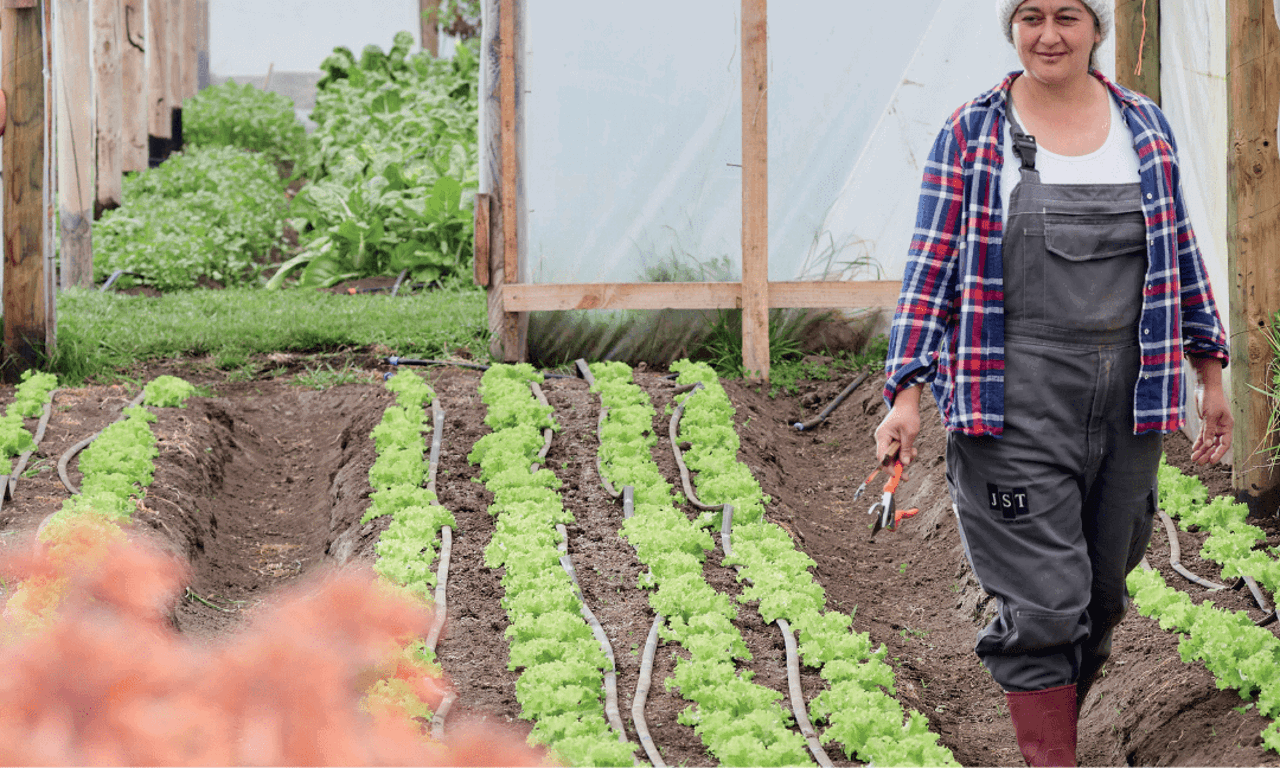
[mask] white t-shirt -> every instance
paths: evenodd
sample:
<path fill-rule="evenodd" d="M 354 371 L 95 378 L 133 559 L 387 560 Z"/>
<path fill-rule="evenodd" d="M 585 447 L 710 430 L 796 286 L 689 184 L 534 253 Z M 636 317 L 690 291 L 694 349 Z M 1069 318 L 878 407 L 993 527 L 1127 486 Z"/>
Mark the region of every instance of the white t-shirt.
<path fill-rule="evenodd" d="M 1114 99 L 1108 97 L 1111 114 L 1109 133 L 1102 146 L 1094 152 L 1079 156 L 1065 156 L 1048 151 L 1042 146 L 1037 147 L 1035 163 L 1042 184 L 1122 184 L 1139 182 L 1138 157 L 1133 145 L 1134 138 Z M 1013 187 L 1020 181 L 1021 160 L 1014 150 L 1011 135 L 1011 122 L 1005 120 L 1004 163 L 1001 179 L 1002 210 L 1007 212 Z M 1010 99 L 1008 104 L 1016 120 L 1019 116 Z"/>

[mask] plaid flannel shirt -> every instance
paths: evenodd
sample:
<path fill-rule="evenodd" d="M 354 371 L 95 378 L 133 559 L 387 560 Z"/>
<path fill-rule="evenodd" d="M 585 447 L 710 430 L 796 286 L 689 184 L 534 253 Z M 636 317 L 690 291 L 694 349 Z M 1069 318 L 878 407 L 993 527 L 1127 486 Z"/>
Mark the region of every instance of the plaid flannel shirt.
<path fill-rule="evenodd" d="M 1003 142 L 1009 88 L 1020 72 L 1011 73 L 996 87 L 956 110 L 939 134 L 925 165 L 914 236 L 890 335 L 884 395 L 889 405 L 902 388 L 930 382 L 946 428 L 971 435 L 1001 435 L 1004 421 L 1004 351 L 1001 175 L 1004 161 Z M 1135 433 L 1176 431 L 1186 422 L 1183 355 L 1215 357 L 1227 364 L 1229 348 L 1183 199 L 1175 142 L 1165 116 L 1151 99 L 1112 83 L 1095 71 L 1117 103 L 1135 139 L 1148 241 L 1148 263 L 1139 328 L 1141 368 L 1134 394 Z"/>

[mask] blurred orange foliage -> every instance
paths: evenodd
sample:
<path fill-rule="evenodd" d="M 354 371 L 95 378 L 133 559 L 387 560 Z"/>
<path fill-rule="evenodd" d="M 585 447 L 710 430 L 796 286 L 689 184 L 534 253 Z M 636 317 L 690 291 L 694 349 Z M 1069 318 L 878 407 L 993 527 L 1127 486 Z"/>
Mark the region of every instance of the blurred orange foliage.
<path fill-rule="evenodd" d="M 426 633 L 431 615 L 424 605 L 383 584 L 368 570 L 349 568 L 332 571 L 258 607 L 244 629 L 214 642 L 197 643 L 175 632 L 170 616 L 186 574 L 182 563 L 147 546 L 96 530 L 97 523 L 75 524 L 27 554 L 0 564 L 7 585 L 23 580 L 18 590 L 6 590 L 0 667 L 0 763 L 10 765 L 544 765 L 546 752 L 526 745 L 518 735 L 493 725 L 451 724 L 444 744 L 429 739 L 418 721 L 384 703 L 364 709 L 360 700 L 374 681 L 390 677 L 434 709 L 449 684 L 405 657 L 404 646 Z"/>

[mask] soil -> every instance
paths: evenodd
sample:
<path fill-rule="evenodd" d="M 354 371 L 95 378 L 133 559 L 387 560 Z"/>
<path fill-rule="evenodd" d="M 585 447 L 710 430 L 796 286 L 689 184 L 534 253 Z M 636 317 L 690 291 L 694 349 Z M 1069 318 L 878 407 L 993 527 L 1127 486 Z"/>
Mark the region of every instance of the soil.
<path fill-rule="evenodd" d="M 187 559 L 192 576 L 172 619 L 179 631 L 204 639 L 235 631 L 248 611 L 284 586 L 323 569 L 370 560 L 384 521 L 360 525 L 370 491 L 366 474 L 375 454 L 369 434 L 392 399 L 380 384 L 386 368 L 369 356 L 364 379 L 319 391 L 298 384 L 299 360 L 275 355 L 261 361 L 261 377 L 234 381 L 202 361 L 153 365 L 133 372 L 138 382 L 172 372 L 203 388 L 184 408 L 158 409 L 159 456 L 154 481 L 134 516 L 138 531 Z M 805 381 L 796 392 L 771 396 L 759 386 L 726 380 L 742 445 L 740 455 L 772 500 L 766 511 L 813 559 L 830 607 L 854 614 L 854 628 L 886 647 L 897 671 L 897 697 L 905 707 L 923 712 L 962 765 L 1022 765 L 1001 693 L 972 652 L 975 635 L 992 609 L 966 565 L 944 482 L 944 432 L 933 406 L 926 405 L 919 460 L 899 490 L 899 504 L 921 510 L 898 529 L 867 540 L 867 497 L 853 503 L 852 493 L 873 466 L 873 431 L 884 409 L 874 378 L 856 390 L 819 425 L 801 432 L 792 425 L 816 416 L 848 381 Z M 1176 637 L 1132 611 L 1116 633 L 1116 652 L 1083 707 L 1078 753 L 1082 765 L 1278 765 L 1280 757 L 1262 748 L 1259 733 L 1268 724 L 1231 691 L 1218 690 L 1203 666 L 1181 663 Z M 513 673 L 508 669 L 499 573 L 483 566 L 483 552 L 494 527 L 487 510 L 491 499 L 466 455 L 485 432 L 477 369 L 440 366 L 418 369 L 436 390 L 446 414 L 437 486 L 440 502 L 455 515 L 446 633 L 438 648 L 439 661 L 459 696 L 454 713 L 519 725 Z M 617 662 L 621 712 L 629 713 L 643 644 L 652 618 L 645 593 L 635 587 L 641 569 L 633 551 L 617 534 L 623 509 L 601 486 L 594 461 L 599 400 L 579 378 L 549 378 L 542 387 L 561 425 L 545 461 L 563 481 L 563 504 L 575 515 L 568 545 L 587 600 L 611 638 Z M 43 439 L 0 511 L 0 541 L 11 543 L 32 530 L 69 495 L 57 467 L 67 449 L 110 423 L 137 392 L 136 384 L 59 389 Z M 685 703 L 658 684 L 673 671 L 674 651 L 660 646 L 646 713 L 652 734 L 668 765 L 714 765 L 690 727 L 676 722 Z M 786 692 L 782 639 L 748 604 L 738 615 L 757 681 Z M 1191 467 L 1186 437 L 1166 438 L 1168 461 L 1200 476 L 1213 494 L 1231 493 L 1230 471 Z M 663 437 L 674 384 L 659 371 L 637 370 L 636 377 L 659 413 L 653 431 Z M 1147 560 L 1198 600 L 1209 594 L 1172 573 L 1167 540 L 1158 528 Z M 1205 578 L 1217 579 L 1215 567 L 1198 559 L 1198 535 L 1181 533 L 1182 564 Z M 710 583 L 729 594 L 741 593 L 733 574 L 711 556 L 705 571 Z M 1246 590 L 1212 593 L 1216 605 L 1262 615 Z M 664 438 L 653 452 L 672 484 L 680 482 L 671 448 Z M 1274 519 L 1255 520 L 1272 546 L 1280 544 L 1280 528 Z M 821 688 L 818 676 L 807 672 L 802 685 L 809 696 Z M 829 751 L 836 765 L 856 765 L 831 744 Z M 74 458 L 65 471 L 73 486 L 80 482 Z M 0 405 L 12 400 L 12 388 L 4 388 Z"/>

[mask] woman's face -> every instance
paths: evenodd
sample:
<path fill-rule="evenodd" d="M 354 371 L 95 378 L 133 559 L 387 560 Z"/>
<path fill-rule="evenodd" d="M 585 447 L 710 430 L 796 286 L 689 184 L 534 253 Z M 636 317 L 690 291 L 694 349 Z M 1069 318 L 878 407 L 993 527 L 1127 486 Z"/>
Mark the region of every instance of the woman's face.
<path fill-rule="evenodd" d="M 1026 0 L 1015 11 L 1012 18 L 1013 37 L 1018 54 L 1027 75 L 1046 84 L 1059 84 L 1088 73 L 1091 52 L 1101 40 L 1101 34 L 1097 31 L 1093 15 L 1080 0 Z"/>

